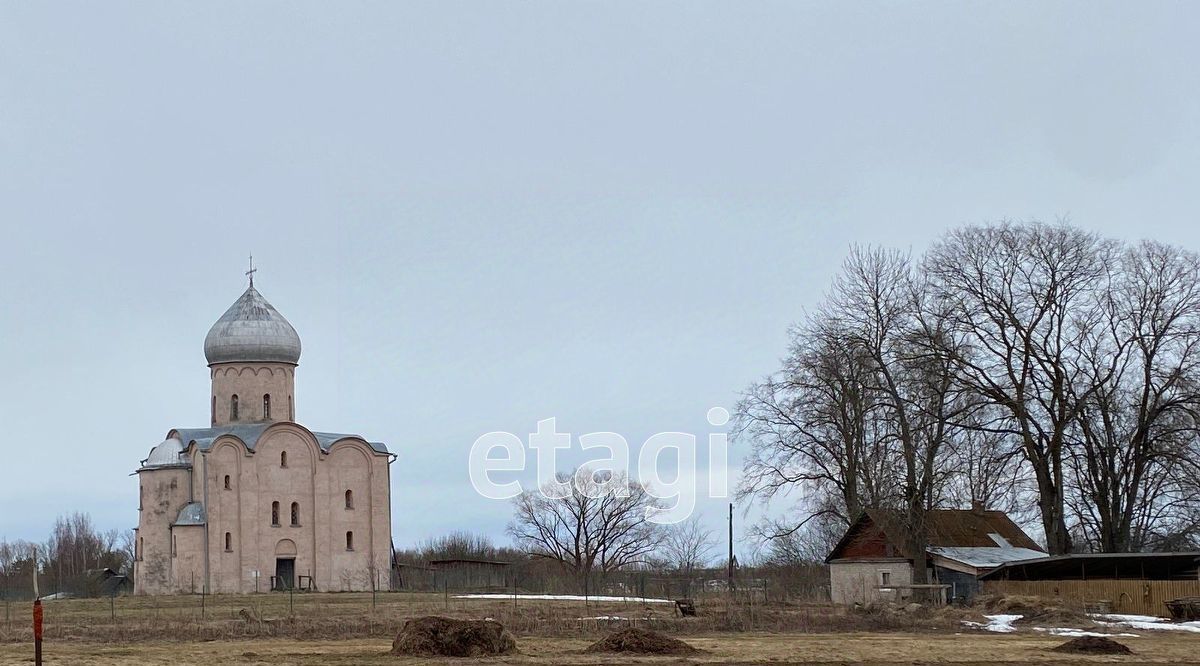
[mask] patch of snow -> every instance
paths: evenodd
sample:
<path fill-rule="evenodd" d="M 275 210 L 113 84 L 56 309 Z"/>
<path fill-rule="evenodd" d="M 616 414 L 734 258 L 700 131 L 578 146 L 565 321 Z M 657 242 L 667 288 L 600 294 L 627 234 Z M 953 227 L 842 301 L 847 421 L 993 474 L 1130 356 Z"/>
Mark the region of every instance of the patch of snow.
<path fill-rule="evenodd" d="M 1033 627 L 1035 631 L 1046 632 L 1053 636 L 1068 637 L 1139 637 L 1138 634 L 1125 633 L 1109 634 L 1078 629 L 1066 628 L 1055 628 Z"/>
<path fill-rule="evenodd" d="M 1153 616 L 1118 614 L 1104 614 L 1095 616 L 1097 623 L 1110 626 L 1123 626 L 1143 630 L 1158 630 L 1181 631 L 1196 633 L 1200 633 L 1200 621 L 1174 623 L 1165 618 Z"/>
<path fill-rule="evenodd" d="M 474 594 L 456 595 L 455 598 L 466 599 L 481 599 L 512 600 L 514 597 L 519 600 L 571 601 L 608 602 L 641 603 L 674 603 L 673 600 L 665 599 L 634 597 L 602 596 L 565 595 L 530 594 L 478 593 Z"/>
<path fill-rule="evenodd" d="M 1127 614 L 1101 614 L 1092 616 L 1115 622 L 1141 622 L 1158 623 L 1167 622 L 1166 618 L 1151 616 Z"/>
<path fill-rule="evenodd" d="M 624 621 L 628 619 L 623 617 L 617 616 L 596 616 L 594 617 L 586 617 L 576 618 L 579 620 L 585 620 L 608 621 Z"/>
<path fill-rule="evenodd" d="M 998 633 L 1011 633 L 1017 631 L 1013 624 L 1024 616 L 1017 614 L 1010 615 L 1006 614 L 1001 615 L 984 615 L 989 621 L 987 624 L 970 621 L 962 621 L 965 626 L 977 627 L 987 631 Z"/>

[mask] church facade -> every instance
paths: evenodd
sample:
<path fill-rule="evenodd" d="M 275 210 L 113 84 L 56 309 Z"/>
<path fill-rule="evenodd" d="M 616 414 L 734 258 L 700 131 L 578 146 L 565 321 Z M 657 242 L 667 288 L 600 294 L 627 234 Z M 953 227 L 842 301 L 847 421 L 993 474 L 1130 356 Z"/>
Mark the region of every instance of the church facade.
<path fill-rule="evenodd" d="M 171 429 L 137 469 L 140 496 L 134 572 L 136 594 L 239 593 L 295 588 L 329 591 L 361 591 L 388 588 L 391 568 L 390 463 L 395 459 L 383 444 L 355 435 L 312 431 L 296 421 L 294 382 L 302 346 L 294 327 L 255 289 L 252 276 L 249 287 L 212 327 L 203 345 L 211 376 L 210 427 Z"/>

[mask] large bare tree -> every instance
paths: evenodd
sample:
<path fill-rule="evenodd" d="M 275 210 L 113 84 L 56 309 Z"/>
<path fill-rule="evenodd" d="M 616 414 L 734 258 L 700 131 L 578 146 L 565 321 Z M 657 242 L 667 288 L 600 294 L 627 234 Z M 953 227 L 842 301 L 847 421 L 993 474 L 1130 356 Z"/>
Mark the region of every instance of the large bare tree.
<path fill-rule="evenodd" d="M 1107 285 L 1108 269 L 1115 260 L 1116 244 L 1067 225 L 1003 224 L 957 228 L 933 246 L 925 261 L 925 270 L 937 290 L 936 299 L 948 305 L 959 346 L 945 348 L 956 383 L 1001 410 L 1001 417 L 986 426 L 989 431 L 1011 436 L 1028 463 L 1038 488 L 1038 502 L 1048 547 L 1055 555 L 1072 551 L 1066 511 L 1068 445 L 1071 431 L 1084 407 L 1107 378 L 1089 376 L 1080 355 L 1080 345 L 1102 321 L 1098 296 Z"/>
<path fill-rule="evenodd" d="M 641 483 L 631 480 L 623 474 L 599 477 L 586 467 L 571 474 L 559 473 L 556 480 L 570 489 L 560 498 L 552 483 L 542 490 L 528 490 L 514 498 L 514 517 L 508 529 L 516 545 L 534 557 L 557 562 L 584 583 L 593 572 L 605 573 L 645 561 L 658 545 L 656 536 L 661 527 L 648 519 L 662 507 Z"/>
<path fill-rule="evenodd" d="M 767 503 L 780 496 L 794 496 L 799 515 L 793 520 L 771 521 L 759 528 L 763 537 L 782 537 L 807 526 L 808 522 L 845 527 L 866 507 L 883 505 L 896 488 L 895 471 L 887 455 L 882 409 L 872 389 L 871 360 L 860 350 L 844 343 L 849 334 L 837 321 L 825 316 L 815 316 L 791 330 L 792 343 L 781 370 L 746 389 L 736 409 L 733 432 L 734 440 L 750 444 L 738 490 L 739 498 L 759 498 Z"/>
<path fill-rule="evenodd" d="M 1108 287 L 1101 299 L 1102 325 L 1093 327 L 1080 343 L 1084 382 L 1068 388 L 1087 390 L 1069 460 L 1076 487 L 1067 499 L 1080 522 L 1088 547 L 1105 552 L 1140 550 L 1190 522 L 1198 501 L 1187 478 L 1196 476 L 1198 419 L 1200 404 L 1200 261 L 1195 254 L 1157 243 L 1143 242 L 1122 252 L 1121 261 L 1111 266 Z"/>

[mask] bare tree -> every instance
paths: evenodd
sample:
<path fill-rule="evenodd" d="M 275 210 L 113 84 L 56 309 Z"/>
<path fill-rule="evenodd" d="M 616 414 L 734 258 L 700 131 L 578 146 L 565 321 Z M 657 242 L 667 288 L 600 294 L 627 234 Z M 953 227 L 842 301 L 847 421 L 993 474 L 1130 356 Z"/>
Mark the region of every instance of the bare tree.
<path fill-rule="evenodd" d="M 796 498 L 798 516 L 792 521 L 766 521 L 757 528 L 764 538 L 784 537 L 805 528 L 810 521 L 846 527 L 864 508 L 887 503 L 897 484 L 882 433 L 885 427 L 879 402 L 872 389 L 871 362 L 860 349 L 845 344 L 849 334 L 835 319 L 820 314 L 791 329 L 791 345 L 781 371 L 746 389 L 735 410 L 733 441 L 750 445 L 737 491 L 740 499 L 756 498 L 766 503 L 786 494 Z"/>
<path fill-rule="evenodd" d="M 1145 242 L 1124 251 L 1120 263 L 1111 266 L 1108 287 L 1101 300 L 1103 325 L 1094 327 L 1081 341 L 1081 364 L 1089 391 L 1078 419 L 1075 446 L 1071 448 L 1070 467 L 1076 484 L 1067 499 L 1083 528 L 1081 532 L 1091 548 L 1108 553 L 1142 549 L 1165 528 L 1173 531 L 1188 523 L 1198 501 L 1186 479 L 1197 472 L 1197 415 L 1200 404 L 1200 257 L 1159 243 Z"/>
<path fill-rule="evenodd" d="M 514 517 L 508 529 L 516 544 L 531 556 L 556 562 L 584 583 L 593 572 L 606 573 L 644 561 L 657 545 L 657 534 L 661 527 L 648 519 L 661 508 L 659 501 L 647 492 L 644 486 L 624 475 L 610 476 L 606 472 L 601 479 L 586 467 L 571 474 L 559 473 L 558 483 L 567 485 L 570 489 L 564 498 L 557 498 L 552 488 L 526 491 L 514 499 Z"/>
<path fill-rule="evenodd" d="M 906 537 L 906 549 L 919 559 L 925 550 L 924 516 L 938 495 L 937 485 L 944 480 L 939 465 L 952 435 L 953 419 L 970 404 L 956 393 L 942 348 L 954 346 L 945 314 L 904 254 L 881 249 L 854 248 L 821 309 L 793 332 L 793 346 L 780 374 L 750 388 L 738 405 L 734 438 L 751 444 L 738 494 L 769 499 L 782 493 L 800 490 L 806 515 L 789 524 L 769 521 L 759 529 L 769 538 L 790 538 L 810 523 L 824 537 L 836 533 L 827 517 L 837 515 L 843 529 L 866 507 L 890 507 Z M 916 567 L 914 584 L 925 583 L 925 567 Z"/>
<path fill-rule="evenodd" d="M 1006 223 L 987 227 L 968 227 L 951 232 L 931 249 L 924 266 L 937 289 L 936 298 L 949 306 L 955 332 L 963 344 L 945 349 L 956 383 L 1002 410 L 1002 418 L 985 426 L 990 431 L 1012 436 L 1029 465 L 1037 484 L 1039 507 L 1049 549 L 1055 555 L 1072 551 L 1066 512 L 1066 452 L 1071 431 L 1085 405 L 1105 378 L 1086 377 L 1079 355 L 1079 343 L 1101 321 L 1097 314 L 1097 294 L 1102 290 L 1116 249 L 1113 243 L 1072 227 Z"/>
<path fill-rule="evenodd" d="M 957 399 L 949 369 L 950 360 L 943 350 L 958 348 L 941 300 L 932 296 L 923 280 L 915 274 L 909 256 L 891 250 L 853 248 L 826 308 L 829 317 L 840 322 L 847 335 L 845 343 L 865 356 L 870 364 L 871 388 L 883 413 L 884 439 L 899 462 L 901 511 L 894 514 L 902 523 L 906 551 L 919 563 L 913 569 L 913 584 L 927 584 L 927 568 L 922 565 L 927 543 L 925 515 L 932 506 L 939 475 L 939 463 L 944 454 L 954 419 L 969 405 Z"/>
<path fill-rule="evenodd" d="M 684 521 L 666 526 L 662 531 L 661 545 L 658 552 L 667 565 L 676 571 L 690 576 L 695 570 L 705 567 L 711 561 L 716 542 L 712 531 L 703 526 L 699 515 L 695 515 Z"/>

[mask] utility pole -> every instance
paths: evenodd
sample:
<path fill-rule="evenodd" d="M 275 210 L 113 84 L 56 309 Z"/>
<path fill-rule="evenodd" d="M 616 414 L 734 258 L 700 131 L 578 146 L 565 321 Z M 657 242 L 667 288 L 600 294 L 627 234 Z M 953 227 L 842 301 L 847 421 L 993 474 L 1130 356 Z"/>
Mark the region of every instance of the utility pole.
<path fill-rule="evenodd" d="M 728 590 L 732 593 L 734 586 L 734 560 L 733 531 L 733 503 L 729 503 L 728 524 L 728 549 L 727 572 L 727 584 Z"/>

